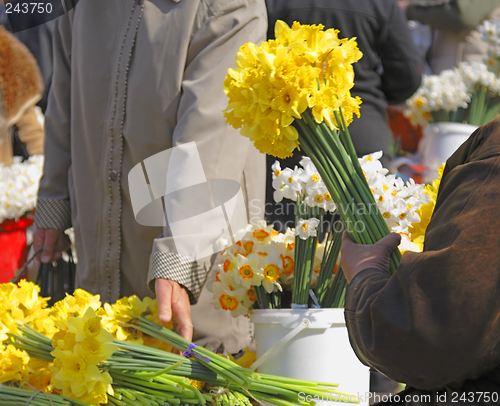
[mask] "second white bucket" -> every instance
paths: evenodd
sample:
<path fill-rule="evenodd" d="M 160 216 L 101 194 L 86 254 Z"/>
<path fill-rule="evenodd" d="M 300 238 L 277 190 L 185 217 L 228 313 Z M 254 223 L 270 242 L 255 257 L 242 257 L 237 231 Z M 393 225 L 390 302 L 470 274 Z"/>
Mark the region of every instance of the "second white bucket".
<path fill-rule="evenodd" d="M 274 310 L 254 310 L 250 320 L 255 324 L 255 334 L 257 353 L 257 359 L 252 367 L 257 366 L 258 372 L 300 379 L 340 384 L 337 389 L 342 392 L 359 397 L 359 405 L 368 406 L 369 381 L 370 377 L 369 369 L 359 361 L 350 345 L 344 317 L 344 309 L 278 309 Z M 328 402 L 320 402 L 326 404 L 333 404 Z"/>

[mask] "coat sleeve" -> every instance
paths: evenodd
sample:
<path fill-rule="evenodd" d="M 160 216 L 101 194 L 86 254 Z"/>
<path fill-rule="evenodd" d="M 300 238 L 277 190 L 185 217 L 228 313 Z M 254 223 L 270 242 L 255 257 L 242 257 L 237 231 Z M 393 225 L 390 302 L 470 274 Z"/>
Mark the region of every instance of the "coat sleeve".
<path fill-rule="evenodd" d="M 264 191 L 264 183 L 265 159 L 264 155 L 258 157 L 253 152 L 251 143 L 225 122 L 222 111 L 227 105 L 227 99 L 223 91 L 223 83 L 229 67 L 234 67 L 237 52 L 240 46 L 247 42 L 259 43 L 266 39 L 267 17 L 264 0 L 234 0 L 228 1 L 212 0 L 201 2 L 188 52 L 182 85 L 182 94 L 177 115 L 177 122 L 173 136 L 173 147 L 195 141 L 205 174 L 207 179 L 231 179 L 242 183 L 248 159 L 254 158 L 255 162 L 250 164 L 255 170 L 255 176 L 262 179 L 262 191 Z M 190 294 L 191 301 L 195 302 L 205 281 L 211 263 L 209 259 L 194 260 L 176 254 L 175 243 L 167 227 L 162 237 L 155 240 L 150 260 L 150 269 L 148 277 L 148 285 L 153 291 L 155 278 L 164 278 L 174 280 L 185 287 Z"/>
<path fill-rule="evenodd" d="M 491 370 L 500 363 L 500 271 L 500 241 L 498 207 L 500 196 L 500 159 L 498 148 L 482 159 L 459 165 L 448 173 L 446 182 L 439 191 L 443 198 L 436 210 L 426 232 L 426 247 L 423 253 L 406 252 L 403 256 L 400 266 L 394 275 L 375 269 L 367 269 L 358 274 L 347 288 L 345 315 L 351 343 L 361 362 L 374 367 L 393 379 L 419 389 L 431 390 L 460 385 L 466 379 L 475 379 Z"/>
<path fill-rule="evenodd" d="M 16 124 L 19 131 L 19 138 L 26 146 L 29 155 L 43 155 L 43 148 L 44 132 L 42 126 L 39 121 L 34 106 L 32 106 L 24 113 Z"/>
<path fill-rule="evenodd" d="M 71 22 L 74 9 L 67 14 L 60 17 L 56 20 L 53 36 L 53 76 L 47 111 L 45 115 L 45 133 L 44 150 L 45 154 L 44 173 L 40 182 L 35 221 L 37 227 L 64 230 L 71 227 L 71 218 L 68 181 L 68 173 L 71 163 L 70 138 L 71 84 Z"/>
<path fill-rule="evenodd" d="M 408 23 L 402 12 L 394 1 L 392 9 L 389 12 L 388 23 L 386 27 L 385 41 L 381 42 L 379 52 L 381 60 L 383 71 L 381 78 L 382 84 L 381 88 L 385 95 L 389 104 L 397 104 L 402 103 L 414 93 L 420 85 L 423 68 L 423 63 L 415 46 L 408 27 Z"/>

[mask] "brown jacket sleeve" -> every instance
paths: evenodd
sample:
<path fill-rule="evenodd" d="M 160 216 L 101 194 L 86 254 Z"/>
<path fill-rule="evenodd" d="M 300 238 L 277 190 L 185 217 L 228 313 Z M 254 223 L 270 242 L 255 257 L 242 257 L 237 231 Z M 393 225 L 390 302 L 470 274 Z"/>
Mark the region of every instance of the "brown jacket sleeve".
<path fill-rule="evenodd" d="M 39 155 L 43 154 L 43 150 L 44 132 L 42 126 L 38 120 L 34 105 L 24 113 L 16 124 L 19 131 L 19 138 L 26 146 L 29 155 Z"/>
<path fill-rule="evenodd" d="M 457 387 L 466 379 L 475 379 L 500 364 L 500 220 L 498 213 L 500 194 L 500 122 L 494 121 L 476 131 L 448 162 L 440 189 L 436 208 L 426 234 L 426 245 L 423 253 L 404 253 L 399 269 L 393 276 L 375 269 L 364 270 L 355 277 L 347 288 L 345 315 L 351 342 L 359 358 L 397 381 L 403 382 L 419 389 L 438 389 L 448 385 Z M 463 162 L 456 162 L 458 156 L 463 157 Z"/>

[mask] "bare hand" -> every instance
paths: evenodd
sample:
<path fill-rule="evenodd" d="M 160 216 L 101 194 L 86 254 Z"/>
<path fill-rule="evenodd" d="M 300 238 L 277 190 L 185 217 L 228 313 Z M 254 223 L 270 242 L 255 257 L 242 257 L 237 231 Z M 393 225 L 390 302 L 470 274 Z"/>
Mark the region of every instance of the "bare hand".
<path fill-rule="evenodd" d="M 70 248 L 71 244 L 69 237 L 62 230 L 48 229 L 35 229 L 33 236 L 33 248 L 36 253 L 41 248 L 43 248 L 42 253 L 37 255 L 38 260 L 44 263 L 49 263 L 57 260 L 62 257 L 62 252 Z"/>
<path fill-rule="evenodd" d="M 347 232 L 344 230 L 341 249 L 341 266 L 348 283 L 360 272 L 369 268 L 376 268 L 384 271 L 388 271 L 390 254 L 395 250 L 400 243 L 401 239 L 400 235 L 395 233 L 391 233 L 372 245 L 355 244 L 349 237 Z"/>
<path fill-rule="evenodd" d="M 179 334 L 189 341 L 192 341 L 193 331 L 193 326 L 191 318 L 191 307 L 189 297 L 186 290 L 175 281 L 164 279 L 156 279 L 155 283 L 155 287 L 158 304 L 158 309 L 160 321 L 167 323 L 173 321 L 175 325 L 175 332 Z"/>

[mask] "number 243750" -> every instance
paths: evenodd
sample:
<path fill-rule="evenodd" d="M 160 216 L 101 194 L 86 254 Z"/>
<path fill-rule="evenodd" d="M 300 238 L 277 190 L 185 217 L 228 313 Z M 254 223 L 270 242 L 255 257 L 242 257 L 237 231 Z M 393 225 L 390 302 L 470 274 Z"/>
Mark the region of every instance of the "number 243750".
<path fill-rule="evenodd" d="M 11 3 L 6 3 L 5 5 L 6 9 L 6 13 L 11 13 L 34 14 L 36 13 L 43 14 L 47 13 L 48 14 L 52 13 L 52 3 L 18 3 L 14 5 Z"/>

